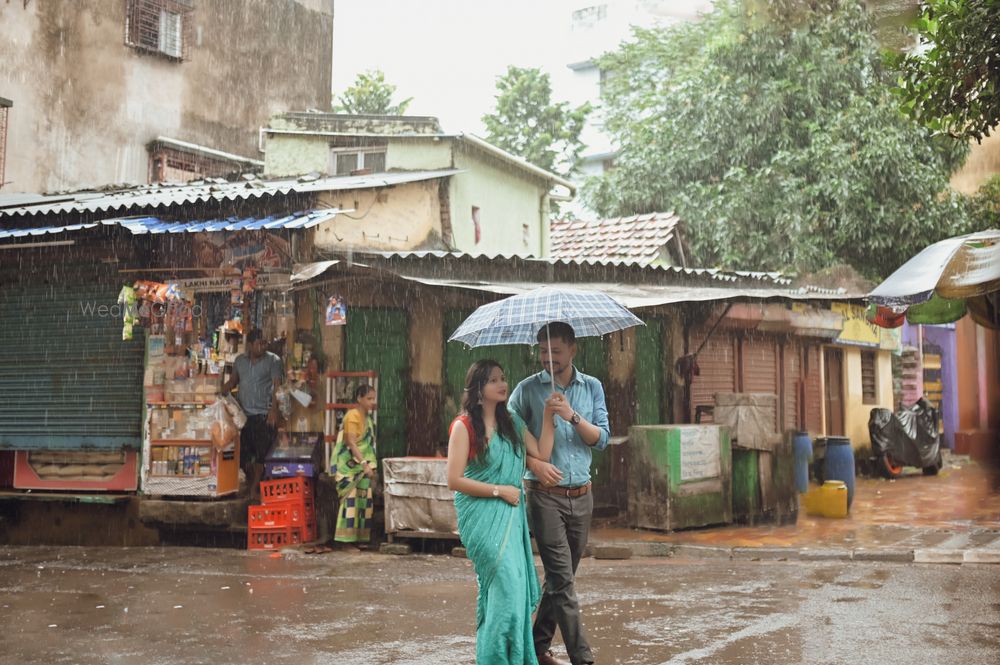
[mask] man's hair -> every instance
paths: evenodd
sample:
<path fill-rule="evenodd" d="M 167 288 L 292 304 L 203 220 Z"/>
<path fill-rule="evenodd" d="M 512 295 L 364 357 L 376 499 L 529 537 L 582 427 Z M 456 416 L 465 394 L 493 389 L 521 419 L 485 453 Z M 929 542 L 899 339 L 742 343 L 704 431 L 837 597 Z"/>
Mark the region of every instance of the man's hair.
<path fill-rule="evenodd" d="M 247 338 L 247 343 L 253 343 L 264 338 L 264 335 L 262 330 L 258 328 L 254 328 L 248 333 Z"/>
<path fill-rule="evenodd" d="M 539 331 L 537 335 L 537 339 L 539 343 L 544 343 L 547 339 L 554 338 L 560 339 L 567 344 L 575 344 L 575 332 L 571 325 L 564 322 L 550 322 L 547 327 L 543 326 Z"/>

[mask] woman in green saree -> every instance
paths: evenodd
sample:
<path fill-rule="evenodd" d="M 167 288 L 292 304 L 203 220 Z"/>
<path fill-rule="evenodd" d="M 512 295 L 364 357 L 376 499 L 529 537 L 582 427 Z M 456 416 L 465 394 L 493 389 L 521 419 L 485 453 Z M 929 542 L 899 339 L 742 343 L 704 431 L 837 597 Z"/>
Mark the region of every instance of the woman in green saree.
<path fill-rule="evenodd" d="M 356 407 L 345 414 L 339 438 L 333 453 L 332 465 L 335 469 L 335 480 L 339 501 L 339 506 L 334 541 L 345 543 L 354 543 L 360 546 L 368 545 L 373 512 L 372 503 L 372 486 L 376 477 L 375 428 L 371 413 L 376 408 L 377 398 L 375 389 L 364 383 L 355 390 Z"/>
<path fill-rule="evenodd" d="M 448 453 L 448 485 L 454 492 L 460 537 L 475 568 L 478 583 L 476 664 L 481 665 L 538 665 L 533 643 L 531 616 L 539 601 L 540 590 L 531 550 L 522 483 L 526 454 L 547 461 L 551 455 L 554 433 L 553 412 L 547 404 L 540 440 L 536 441 L 521 419 L 507 411 L 508 386 L 500 365 L 493 360 L 482 360 L 473 364 L 467 372 L 462 413 L 452 422 Z"/>

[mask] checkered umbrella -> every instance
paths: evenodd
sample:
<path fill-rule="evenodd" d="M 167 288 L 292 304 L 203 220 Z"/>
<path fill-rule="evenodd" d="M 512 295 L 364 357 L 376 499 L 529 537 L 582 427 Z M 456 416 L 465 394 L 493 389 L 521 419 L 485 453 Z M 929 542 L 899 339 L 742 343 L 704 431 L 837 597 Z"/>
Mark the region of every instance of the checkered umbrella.
<path fill-rule="evenodd" d="M 452 334 L 448 341 L 459 341 L 470 347 L 515 344 L 536 344 L 538 332 L 549 323 L 560 321 L 572 326 L 577 337 L 599 336 L 644 323 L 610 296 L 599 292 L 550 287 L 543 287 L 527 293 L 517 295 L 482 306 L 472 313 Z"/>

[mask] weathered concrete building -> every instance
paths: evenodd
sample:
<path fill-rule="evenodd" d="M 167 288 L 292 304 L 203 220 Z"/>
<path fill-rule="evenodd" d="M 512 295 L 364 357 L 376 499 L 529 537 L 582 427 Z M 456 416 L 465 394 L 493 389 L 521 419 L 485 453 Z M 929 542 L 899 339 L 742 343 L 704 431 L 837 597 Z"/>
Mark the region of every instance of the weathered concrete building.
<path fill-rule="evenodd" d="M 180 180 L 199 175 L 218 176 L 261 168 L 257 130 L 272 113 L 291 108 L 328 108 L 331 100 L 332 3 L 327 0 L 84 0 L 77 2 L 0 2 L 0 97 L 5 99 L 6 138 L 0 133 L 0 193 L 68 190 L 118 183 L 139 184 L 163 179 Z"/>
<path fill-rule="evenodd" d="M 352 249 L 400 250 L 449 248 L 472 253 L 545 256 L 548 252 L 551 191 L 555 188 L 564 196 L 573 193 L 572 184 L 470 134 L 443 134 L 436 118 L 403 116 L 362 116 L 321 113 L 287 113 L 274 116 L 262 131 L 265 138 L 265 173 L 271 177 L 288 177 L 312 172 L 329 175 L 372 174 L 402 172 L 455 171 L 448 180 L 347 199 L 333 199 L 328 202 L 343 209 L 354 208 L 355 214 L 321 226 L 316 235 L 316 247 L 321 250 L 340 251 Z"/>

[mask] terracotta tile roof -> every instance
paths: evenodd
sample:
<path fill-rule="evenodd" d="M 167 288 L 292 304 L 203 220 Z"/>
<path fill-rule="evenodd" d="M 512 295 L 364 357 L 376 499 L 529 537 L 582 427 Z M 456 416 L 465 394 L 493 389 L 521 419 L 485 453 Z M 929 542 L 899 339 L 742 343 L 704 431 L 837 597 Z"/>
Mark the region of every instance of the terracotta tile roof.
<path fill-rule="evenodd" d="M 650 213 L 648 214 L 592 221 L 556 220 L 551 223 L 551 254 L 554 258 L 580 260 L 627 260 L 649 265 L 658 259 L 664 246 L 673 239 L 679 219 L 672 213 Z"/>

